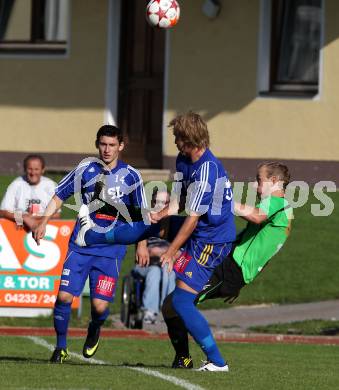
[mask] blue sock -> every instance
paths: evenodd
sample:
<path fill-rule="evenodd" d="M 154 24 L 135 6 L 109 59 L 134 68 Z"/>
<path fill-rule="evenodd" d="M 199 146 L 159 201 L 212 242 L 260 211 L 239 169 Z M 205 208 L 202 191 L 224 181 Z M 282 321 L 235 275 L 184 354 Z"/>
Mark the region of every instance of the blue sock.
<path fill-rule="evenodd" d="M 71 311 L 71 303 L 67 303 L 61 302 L 57 300 L 55 304 L 53 313 L 54 317 L 54 328 L 56 332 L 57 336 L 57 348 L 61 348 L 66 349 L 67 345 L 67 333 L 68 327 Z"/>
<path fill-rule="evenodd" d="M 111 243 L 129 245 L 137 242 L 152 236 L 158 236 L 160 228 L 159 224 L 155 224 L 147 225 L 143 222 L 134 222 L 133 225 L 126 223 L 122 225 L 112 229 L 105 233 L 98 233 L 91 229 L 86 232 L 85 237 L 85 241 L 87 245 Z"/>
<path fill-rule="evenodd" d="M 207 359 L 216 365 L 221 367 L 225 365 L 226 363 L 221 354 L 217 346 L 209 327 L 208 323 L 201 313 L 198 310 L 194 304 L 194 299 L 196 298 L 196 294 L 191 293 L 177 287 L 174 290 L 172 303 L 175 310 L 184 322 L 187 329 L 195 340 L 200 346 L 207 357 Z"/>
<path fill-rule="evenodd" d="M 104 312 L 99 314 L 96 310 L 92 309 L 91 314 L 92 319 L 90 325 L 91 330 L 95 330 L 101 327 L 107 318 L 110 312 L 108 307 Z"/>

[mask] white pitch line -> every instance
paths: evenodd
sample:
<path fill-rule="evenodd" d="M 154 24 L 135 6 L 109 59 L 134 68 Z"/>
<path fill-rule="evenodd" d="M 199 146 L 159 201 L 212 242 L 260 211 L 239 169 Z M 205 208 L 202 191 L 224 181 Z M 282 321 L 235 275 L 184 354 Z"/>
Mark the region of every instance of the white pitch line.
<path fill-rule="evenodd" d="M 163 374 L 157 371 L 152 370 L 139 367 L 125 367 L 133 370 L 138 371 L 147 375 L 153 376 L 170 382 L 180 387 L 184 388 L 188 390 L 206 390 L 200 386 L 192 384 L 190 382 L 168 375 Z"/>
<path fill-rule="evenodd" d="M 163 374 L 157 371 L 139 367 L 132 367 L 126 366 L 122 368 L 124 368 L 140 372 L 144 374 L 162 379 L 171 383 L 178 386 L 188 390 L 206 390 L 198 385 L 191 384 L 191 383 L 185 380 L 177 378 L 173 376 Z M 90 364 L 105 365 L 111 365 L 111 363 L 105 361 L 92 358 L 91 359 L 87 359 L 81 355 L 73 352 L 69 352 L 70 356 Z M 38 345 L 42 346 L 50 350 L 50 351 L 54 351 L 54 346 L 43 339 L 35 336 L 27 336 L 26 338 L 30 340 L 34 343 Z"/>

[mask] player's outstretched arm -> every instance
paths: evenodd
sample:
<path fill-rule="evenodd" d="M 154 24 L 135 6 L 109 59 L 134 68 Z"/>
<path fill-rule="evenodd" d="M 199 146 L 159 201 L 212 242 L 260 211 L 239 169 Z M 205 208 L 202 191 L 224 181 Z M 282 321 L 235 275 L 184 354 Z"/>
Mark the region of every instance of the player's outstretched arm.
<path fill-rule="evenodd" d="M 48 222 L 55 214 L 61 207 L 63 202 L 62 201 L 57 195 L 54 195 L 48 205 L 42 218 L 40 222 L 37 226 L 32 232 L 34 240 L 36 241 L 37 245 L 40 245 L 40 241 L 45 235 L 46 230 L 46 226 Z"/>
<path fill-rule="evenodd" d="M 173 270 L 173 266 L 177 256 L 177 254 L 180 249 L 188 239 L 191 235 L 196 227 L 197 226 L 200 215 L 191 215 L 186 217 L 184 222 L 172 243 L 169 246 L 166 252 L 162 255 L 160 260 L 163 268 L 168 263 L 168 272 L 171 272 Z"/>
<path fill-rule="evenodd" d="M 152 223 L 157 223 L 161 221 L 163 219 L 173 215 L 177 215 L 181 213 L 181 212 L 185 210 L 185 202 L 179 204 L 176 198 L 172 198 L 174 199 L 170 199 L 170 203 L 161 210 L 157 212 L 152 212 L 152 210 L 149 214 L 149 218 L 151 222 Z"/>
<path fill-rule="evenodd" d="M 169 206 L 166 206 L 165 208 L 158 212 L 153 212 L 151 211 L 148 216 L 152 224 L 160 222 L 163 218 L 164 218 L 168 217 L 169 213 Z"/>
<path fill-rule="evenodd" d="M 260 224 L 267 220 L 267 216 L 261 208 L 253 207 L 245 204 L 241 204 L 236 202 L 234 204 L 234 214 L 244 219 L 249 222 L 255 223 L 256 224 Z"/>

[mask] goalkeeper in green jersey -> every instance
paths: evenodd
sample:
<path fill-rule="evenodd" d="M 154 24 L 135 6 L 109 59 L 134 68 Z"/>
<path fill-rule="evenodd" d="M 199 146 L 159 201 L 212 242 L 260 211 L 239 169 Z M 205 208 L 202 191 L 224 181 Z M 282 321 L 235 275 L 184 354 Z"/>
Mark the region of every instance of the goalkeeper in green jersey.
<path fill-rule="evenodd" d="M 215 270 L 211 278 L 194 300 L 197 305 L 207 299 L 222 298 L 232 302 L 239 294 L 242 287 L 252 282 L 270 260 L 283 246 L 290 232 L 293 215 L 293 210 L 285 198 L 285 190 L 290 180 L 290 176 L 287 166 L 278 162 L 267 162 L 259 165 L 256 178 L 257 192 L 260 201 L 254 207 L 235 203 L 234 208 L 235 214 L 248 221 L 246 228 L 240 233 L 230 254 Z M 192 364 L 185 366 L 185 360 L 189 355 L 187 332 L 183 323 L 172 307 L 170 296 L 165 299 L 162 309 L 165 321 L 169 329 L 169 334 L 178 360 L 182 361 L 180 368 L 191 368 Z"/>
<path fill-rule="evenodd" d="M 215 272 L 209 283 L 199 295 L 197 302 L 201 302 L 209 298 L 223 297 L 230 300 L 236 298 L 243 286 L 252 282 L 269 261 L 283 246 L 290 232 L 293 215 L 293 210 L 285 198 L 285 189 L 290 179 L 290 175 L 287 166 L 277 162 L 259 164 L 256 180 L 257 184 L 257 192 L 260 202 L 254 207 L 235 203 L 234 210 L 237 215 L 248 221 L 247 226 L 238 236 L 232 253 Z"/>

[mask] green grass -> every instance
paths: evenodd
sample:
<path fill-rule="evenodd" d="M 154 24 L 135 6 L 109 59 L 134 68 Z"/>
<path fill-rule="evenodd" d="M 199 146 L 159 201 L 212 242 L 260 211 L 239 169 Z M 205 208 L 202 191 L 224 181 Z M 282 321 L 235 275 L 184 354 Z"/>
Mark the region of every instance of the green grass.
<path fill-rule="evenodd" d="M 339 321 L 323 320 L 304 320 L 306 321 L 301 321 L 286 323 L 273 324 L 265 326 L 254 326 L 249 329 L 252 331 L 263 333 L 293 334 L 308 335 L 339 335 Z"/>
<path fill-rule="evenodd" d="M 227 357 L 230 367 L 230 373 L 201 373 L 188 370 L 174 370 L 169 367 L 174 356 L 169 341 L 120 339 L 103 339 L 95 358 L 107 362 L 107 366 L 92 365 L 73 358 L 71 362 L 58 366 L 47 364 L 51 353 L 43 347 L 36 345 L 29 339 L 22 337 L 0 337 L 1 351 L 0 363 L 1 377 L 1 388 L 6 389 L 108 389 L 120 390 L 133 389 L 172 389 L 178 387 L 162 379 L 148 376 L 140 372 L 136 372 L 126 367 L 140 367 L 184 380 L 207 389 L 253 389 L 258 390 L 277 389 L 338 389 L 339 379 L 339 371 L 337 367 L 339 356 L 339 347 L 332 346 L 233 344 L 219 343 L 222 353 Z M 83 339 L 71 338 L 69 346 L 71 351 L 81 353 Z M 200 360 L 203 356 L 200 350 L 194 345 L 191 351 L 196 367 L 200 365 Z M 53 338 L 45 338 L 51 344 L 55 343 Z"/>
<path fill-rule="evenodd" d="M 282 303 L 291 303 L 317 301 L 339 298 L 339 275 L 337 271 L 339 211 L 339 193 L 328 193 L 336 205 L 334 211 L 330 217 L 314 217 L 311 213 L 311 203 L 321 203 L 312 196 L 306 205 L 295 210 L 295 218 L 293 222 L 291 235 L 284 247 L 272 260 L 262 273 L 252 284 L 244 288 L 235 304 Z M 121 275 L 125 275 L 133 267 L 134 261 L 133 247 L 130 247 L 127 255 L 123 263 Z M 200 308 L 222 308 L 229 307 L 222 300 L 205 302 Z M 8 184 L 14 177 L 0 176 L 0 196 L 1 198 Z M 112 306 L 113 312 L 119 311 L 120 283 L 118 283 L 116 303 Z M 74 212 L 63 207 L 62 218 L 74 218 Z M 237 219 L 238 228 L 244 226 L 244 221 Z M 51 177 L 57 181 L 61 178 L 60 174 Z"/>

